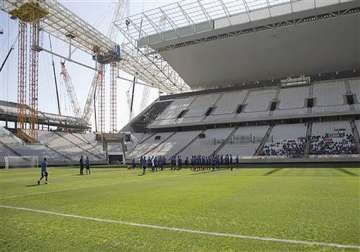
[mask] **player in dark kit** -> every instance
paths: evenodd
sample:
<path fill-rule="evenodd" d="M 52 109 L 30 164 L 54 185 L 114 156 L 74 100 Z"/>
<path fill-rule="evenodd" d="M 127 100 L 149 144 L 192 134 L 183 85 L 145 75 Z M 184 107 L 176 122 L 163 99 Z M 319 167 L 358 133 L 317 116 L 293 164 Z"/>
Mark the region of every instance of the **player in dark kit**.
<path fill-rule="evenodd" d="M 47 164 L 47 160 L 45 157 L 44 159 L 41 163 L 41 176 L 37 183 L 39 185 L 40 185 L 40 181 L 45 177 L 45 184 L 47 184 L 48 178 Z"/>
<path fill-rule="evenodd" d="M 141 163 L 143 170 L 143 174 L 141 175 L 145 175 L 147 166 L 147 162 L 146 157 L 142 157 L 141 159 Z"/>
<path fill-rule="evenodd" d="M 82 154 L 79 163 L 80 161 L 80 175 L 83 175 L 84 166 L 84 162 Z"/>
<path fill-rule="evenodd" d="M 90 175 L 91 174 L 90 169 L 90 162 L 88 156 L 87 156 L 85 160 L 85 162 L 86 174 Z"/>

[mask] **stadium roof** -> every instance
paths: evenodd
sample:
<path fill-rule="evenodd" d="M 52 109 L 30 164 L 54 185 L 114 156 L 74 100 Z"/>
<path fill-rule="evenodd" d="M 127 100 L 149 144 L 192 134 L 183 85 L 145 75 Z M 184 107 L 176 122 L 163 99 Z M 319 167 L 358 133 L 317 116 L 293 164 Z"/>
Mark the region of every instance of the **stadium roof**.
<path fill-rule="evenodd" d="M 184 1 L 144 12 L 128 18 L 126 26 L 128 35 L 138 39 L 138 47 L 151 48 L 153 54 L 159 54 L 177 71 L 187 84 L 194 89 L 199 88 L 231 86 L 236 84 L 283 78 L 305 74 L 310 75 L 326 72 L 332 72 L 354 69 L 360 69 L 360 1 L 338 0 L 316 0 L 312 1 L 304 0 L 200 0 L 198 1 Z"/>

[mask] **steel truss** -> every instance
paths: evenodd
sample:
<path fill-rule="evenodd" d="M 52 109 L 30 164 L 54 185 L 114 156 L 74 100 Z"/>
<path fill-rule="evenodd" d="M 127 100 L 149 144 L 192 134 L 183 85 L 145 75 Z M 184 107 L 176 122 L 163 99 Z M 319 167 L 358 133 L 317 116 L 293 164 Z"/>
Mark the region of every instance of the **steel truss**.
<path fill-rule="evenodd" d="M 97 93 L 96 97 L 97 105 L 97 118 L 98 132 L 101 133 L 105 133 L 105 66 L 101 64 L 100 63 L 98 68 L 97 85 Z"/>
<path fill-rule="evenodd" d="M 45 12 L 41 17 L 40 22 L 40 26 L 42 30 L 68 43 L 77 48 L 79 48 L 88 53 L 94 55 L 98 54 L 100 55 L 108 53 L 110 54 L 115 53 L 116 43 L 112 41 L 102 33 L 86 22 L 55 0 L 47 0 L 43 1 L 37 0 L 30 1 L 26 0 L 3 0 L 2 10 L 12 15 L 14 15 L 21 7 L 30 3 L 37 6 L 37 7 Z"/>
<path fill-rule="evenodd" d="M 117 65 L 116 63 L 112 63 L 110 66 L 110 132 L 114 132 L 113 133 L 117 132 L 117 77 Z"/>
<path fill-rule="evenodd" d="M 231 17 L 243 13 L 247 14 L 251 22 L 251 18 L 250 13 L 260 9 L 268 10 L 269 16 L 271 16 L 270 8 L 286 4 L 291 4 L 300 0 L 183 0 L 150 10 L 128 17 L 126 22 L 116 23 L 131 37 L 140 39 L 141 38 L 156 34 L 163 38 L 164 32 L 171 31 L 175 31 L 176 36 L 180 37 L 181 36 L 177 31 L 181 28 L 191 26 L 195 34 L 197 30 L 196 25 L 200 23 L 209 24 L 209 29 L 211 26 L 211 21 L 221 18 L 226 18 L 231 26 Z"/>
<path fill-rule="evenodd" d="M 19 31 L 18 54 L 18 72 L 17 107 L 17 128 L 21 130 L 26 130 L 26 124 L 25 120 L 27 108 L 26 92 L 27 84 L 27 23 L 20 21 L 19 24 Z"/>
<path fill-rule="evenodd" d="M 150 48 L 138 48 L 136 40 L 127 35 L 125 30 L 115 24 L 125 37 L 125 41 L 122 45 L 122 59 L 119 63 L 119 69 L 137 77 L 155 88 L 157 88 L 166 93 L 176 93 L 190 90 L 189 86 L 185 82 L 180 76 L 160 55 L 156 53 Z"/>
<path fill-rule="evenodd" d="M 241 36 L 241 35 L 254 32 L 259 32 L 267 30 L 275 29 L 281 27 L 297 25 L 310 22 L 315 22 L 326 19 L 335 18 L 340 16 L 357 14 L 360 13 L 360 7 L 353 8 L 348 8 L 340 10 L 333 12 L 329 12 L 302 18 L 294 18 L 277 22 L 271 23 L 265 25 L 249 28 L 251 29 L 245 29 L 232 32 L 220 34 L 208 37 L 206 37 L 194 40 L 190 40 L 182 43 L 179 43 L 167 46 L 157 49 L 157 52 L 163 52 L 165 51 L 197 44 L 209 42 L 214 40 L 218 40 Z"/>
<path fill-rule="evenodd" d="M 121 70 L 131 75 L 137 75 L 137 78 L 142 80 L 159 89 L 167 93 L 174 93 L 190 89 L 180 77 L 165 61 L 160 58 L 146 56 L 144 52 L 138 53 L 138 48 L 132 39 L 126 42 L 121 49 L 121 60 L 117 58 L 116 43 L 110 39 L 59 3 L 55 0 L 45 0 L 47 1 L 34 0 L 33 2 L 48 13 L 40 19 L 40 29 L 60 39 L 74 47 L 79 48 L 86 52 L 95 56 L 108 55 L 114 55 L 114 62 L 119 62 L 118 67 Z M 29 0 L 3 0 L 3 4 L 0 8 L 6 12 L 12 13 L 23 5 Z"/>
<path fill-rule="evenodd" d="M 37 141 L 37 136 L 38 136 L 37 132 L 38 118 L 38 81 L 39 59 L 39 52 L 37 49 L 39 45 L 39 23 L 40 22 L 36 21 L 30 24 L 30 30 L 30 64 L 29 68 L 30 72 L 29 87 L 29 103 L 30 109 L 29 136 L 35 141 Z"/>
<path fill-rule="evenodd" d="M 152 41 L 161 42 L 172 39 L 181 38 L 190 34 L 196 34 L 204 30 L 209 31 L 214 30 L 214 20 L 222 20 L 224 27 L 233 26 L 232 18 L 238 15 L 242 15 L 243 23 L 248 23 L 259 19 L 258 16 L 255 20 L 253 14 L 257 12 L 267 18 L 272 18 L 274 9 L 283 9 L 284 15 L 294 13 L 294 6 L 298 6 L 305 3 L 307 9 L 316 9 L 319 5 L 324 6 L 324 0 L 218 0 L 183 0 L 131 16 L 127 17 L 125 21 L 117 20 L 114 23 L 122 33 L 127 40 L 125 46 L 133 49 L 137 49 L 137 43 L 140 41 L 141 48 L 129 57 L 134 57 L 138 56 L 138 61 L 147 66 L 148 62 L 155 63 L 154 66 L 160 66 L 160 73 L 164 67 L 166 76 L 177 77 L 176 72 L 169 66 L 170 71 L 166 62 L 160 54 L 163 51 L 204 42 L 236 36 L 246 33 L 276 28 L 280 26 L 296 24 L 309 21 L 305 19 L 296 20 L 295 17 L 291 20 L 239 31 L 202 38 L 167 46 L 154 50 L 149 47 Z M 346 1 L 341 0 L 334 0 L 330 4 L 339 4 Z M 340 14 L 338 13 L 328 13 L 329 17 Z M 203 27 L 198 31 L 199 26 Z"/>

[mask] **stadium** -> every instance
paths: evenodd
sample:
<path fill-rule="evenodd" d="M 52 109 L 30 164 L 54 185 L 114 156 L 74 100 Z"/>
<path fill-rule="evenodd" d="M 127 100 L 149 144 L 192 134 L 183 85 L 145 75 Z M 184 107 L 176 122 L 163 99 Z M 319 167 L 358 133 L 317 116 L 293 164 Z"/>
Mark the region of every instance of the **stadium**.
<path fill-rule="evenodd" d="M 193 0 L 154 2 L 144 0 L 141 7 L 128 0 L 73 3 L 53 0 L 0 0 L 0 93 L 0 251 L 358 251 L 360 245 L 360 0 Z"/>

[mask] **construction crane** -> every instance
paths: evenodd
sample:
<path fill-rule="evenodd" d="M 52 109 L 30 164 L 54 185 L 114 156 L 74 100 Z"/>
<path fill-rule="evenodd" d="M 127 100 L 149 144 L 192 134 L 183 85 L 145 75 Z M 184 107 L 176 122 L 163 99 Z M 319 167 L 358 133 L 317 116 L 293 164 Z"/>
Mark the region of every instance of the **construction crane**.
<path fill-rule="evenodd" d="M 60 75 L 65 85 L 68 96 L 70 99 L 71 104 L 74 115 L 76 117 L 80 118 L 81 116 L 80 108 L 79 104 L 74 87 L 72 83 L 71 78 L 65 66 L 65 62 L 63 60 L 61 63 L 61 70 Z"/>
<path fill-rule="evenodd" d="M 16 43 L 18 38 L 18 35 L 12 44 L 3 62 L 0 67 L 0 72 L 1 72 L 5 65 L 5 64 L 7 61 L 10 55 L 14 49 Z"/>
<path fill-rule="evenodd" d="M 84 122 L 88 123 L 90 120 L 94 111 L 94 105 L 93 107 L 94 101 L 94 97 L 96 93 L 96 90 L 99 76 L 99 72 L 97 71 L 94 76 L 91 83 L 87 98 L 85 104 L 82 116 L 82 118 L 84 121 Z"/>
<path fill-rule="evenodd" d="M 66 89 L 68 98 L 69 97 L 72 108 L 74 115 L 80 119 L 87 124 L 90 120 L 94 111 L 94 96 L 97 91 L 97 87 L 101 85 L 100 81 L 102 81 L 102 76 L 100 76 L 104 73 L 100 70 L 96 71 L 92 80 L 88 93 L 84 108 L 82 114 L 80 108 L 73 84 L 70 76 L 65 66 L 65 62 L 61 62 L 61 72 L 60 74 L 64 82 Z"/>
<path fill-rule="evenodd" d="M 39 52 L 43 51 L 78 64 L 80 63 L 73 60 L 61 55 L 41 47 L 40 43 L 40 32 L 46 32 L 63 41 L 69 44 L 69 51 L 71 51 L 71 47 L 76 47 L 91 55 L 96 62 L 102 64 L 110 64 L 121 60 L 120 53 L 120 46 L 114 42 L 95 28 L 84 21 L 57 1 L 27 0 L 0 0 L 0 6 L 1 10 L 6 12 L 14 19 L 18 19 L 19 25 L 18 64 L 18 109 L 17 132 L 19 137 L 24 138 L 28 136 L 32 143 L 37 141 L 38 116 L 38 96 Z M 75 99 L 71 99 L 73 108 L 76 116 L 80 116 L 80 111 L 77 107 Z M 27 115 L 29 118 L 29 124 L 25 123 Z M 68 92 L 72 92 L 70 86 L 67 86 Z"/>
<path fill-rule="evenodd" d="M 18 68 L 18 120 L 17 127 L 19 132 L 29 132 L 29 136 L 36 142 L 37 138 L 38 102 L 38 88 L 39 52 L 45 52 L 50 53 L 67 61 L 71 61 L 82 66 L 98 71 L 97 69 L 73 60 L 70 53 L 68 57 L 42 47 L 39 42 L 40 33 L 45 32 L 63 41 L 69 45 L 69 52 L 74 48 L 78 48 L 91 55 L 97 64 L 102 70 L 102 74 L 95 73 L 99 78 L 94 77 L 97 81 L 90 89 L 89 93 L 98 91 L 99 83 L 103 87 L 105 65 L 110 65 L 111 73 L 111 91 L 113 95 L 111 99 L 110 117 L 112 122 L 110 131 L 116 131 L 117 98 L 116 93 L 116 76 L 120 70 L 132 75 L 136 75 L 136 79 L 142 80 L 152 86 L 158 88 L 167 93 L 172 93 L 185 90 L 187 86 L 181 78 L 171 68 L 168 64 L 159 63 L 145 52 L 138 49 L 133 38 L 129 37 L 125 31 L 127 26 L 123 26 L 125 13 L 128 0 L 120 0 L 114 18 L 114 24 L 117 28 L 126 38 L 120 53 L 120 45 L 83 20 L 56 0 L 45 1 L 41 0 L 0 0 L 0 9 L 6 12 L 14 19 L 19 19 Z M 102 126 L 106 120 L 103 112 L 97 115 Z M 25 119 L 29 111 L 29 131 L 25 131 L 27 125 Z M 100 110 L 104 111 L 104 99 L 100 99 Z"/>

